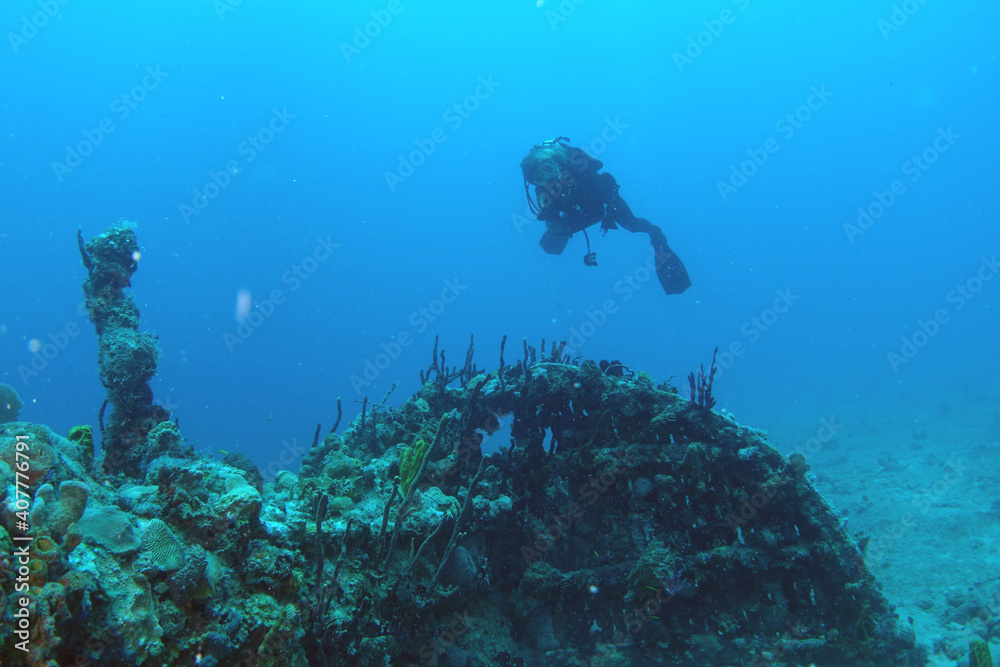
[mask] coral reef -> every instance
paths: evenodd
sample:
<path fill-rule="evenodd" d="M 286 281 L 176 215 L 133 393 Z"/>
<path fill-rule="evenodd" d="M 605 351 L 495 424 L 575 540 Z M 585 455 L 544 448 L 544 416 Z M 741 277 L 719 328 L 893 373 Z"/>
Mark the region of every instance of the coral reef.
<path fill-rule="evenodd" d="M 80 448 L 83 455 L 84 462 L 88 464 L 92 461 L 95 453 L 95 449 L 92 426 L 86 425 L 78 425 L 71 428 L 67 436 L 68 440 L 77 443 Z"/>
<path fill-rule="evenodd" d="M 31 522 L 35 525 L 47 525 L 51 537 L 60 541 L 72 525 L 81 519 L 85 511 L 90 493 L 89 487 L 84 483 L 74 480 L 63 481 L 59 486 L 58 500 L 55 495 L 55 489 L 49 484 L 44 484 L 36 490 L 31 512 Z"/>
<path fill-rule="evenodd" d="M 281 471 L 268 483 L 240 457 L 178 456 L 176 429 L 149 430 L 143 456 L 156 457 L 108 490 L 109 477 L 98 468 L 90 478 L 80 448 L 44 427 L 25 424 L 0 426 L 0 459 L 8 468 L 14 435 L 29 434 L 44 471 L 31 477 L 33 549 L 31 576 L 33 664 L 226 665 L 566 665 L 800 665 L 924 665 L 911 630 L 891 609 L 841 518 L 811 485 L 802 456 L 784 457 L 760 434 L 710 410 L 705 391 L 693 401 L 617 363 L 572 362 L 556 347 L 540 355 L 525 344 L 524 359 L 487 373 L 471 364 L 471 348 L 460 371 L 435 358 L 421 390 L 392 409 L 383 400 L 345 428 L 316 441 L 299 473 Z M 5 493 L 0 511 L 0 544 L 9 544 L 16 521 L 5 465 L 0 464 Z M 481 445 L 499 426 L 498 417 L 511 419 L 510 447 L 483 457 Z M 10 595 L 0 636 L 4 652 L 11 650 Z"/>
<path fill-rule="evenodd" d="M 77 525 L 78 532 L 88 541 L 110 553 L 119 554 L 126 554 L 137 550 L 142 543 L 140 537 L 136 532 L 128 515 L 116 507 L 107 506 L 92 508 L 81 517 Z"/>
<path fill-rule="evenodd" d="M 181 569 L 185 563 L 183 543 L 176 537 L 170 527 L 160 519 L 151 519 L 143 531 L 143 546 L 155 568 L 161 572 L 169 572 Z"/>
<path fill-rule="evenodd" d="M 9 385 L 0 382 L 0 423 L 5 423 L 17 421 L 19 417 L 20 410 L 24 408 L 23 402 L 15 389 Z"/>
<path fill-rule="evenodd" d="M 427 454 L 429 445 L 424 439 L 417 439 L 413 447 L 404 447 L 400 454 L 399 472 L 401 480 L 400 485 L 400 490 L 406 495 L 412 482 L 421 467 Z"/>
<path fill-rule="evenodd" d="M 131 476 L 140 476 L 151 459 L 139 446 L 146 441 L 147 434 L 158 424 L 170 418 L 167 410 L 153 403 L 149 382 L 155 374 L 160 348 L 153 333 L 139 331 L 139 310 L 127 289 L 131 284 L 131 276 L 138 269 L 139 250 L 133 223 L 123 220 L 86 243 L 78 231 L 79 252 L 89 275 L 83 287 L 90 320 L 94 323 L 98 337 L 100 377 L 113 410 L 107 430 L 102 424 L 103 467 L 109 472 L 122 472 Z"/>

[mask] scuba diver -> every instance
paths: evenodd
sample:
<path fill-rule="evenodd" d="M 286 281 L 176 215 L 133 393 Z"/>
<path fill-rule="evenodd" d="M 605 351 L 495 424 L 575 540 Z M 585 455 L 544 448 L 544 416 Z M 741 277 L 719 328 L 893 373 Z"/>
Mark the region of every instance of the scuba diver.
<path fill-rule="evenodd" d="M 655 271 L 661 285 L 668 295 L 683 293 L 692 283 L 681 260 L 670 248 L 662 230 L 644 218 L 637 218 L 619 194 L 619 186 L 611 173 L 598 173 L 604 165 L 581 149 L 570 146 L 566 137 L 560 137 L 533 147 L 521 162 L 526 196 L 531 210 L 546 224 L 547 230 L 538 242 L 548 254 L 561 254 L 573 234 L 582 231 L 588 244 L 584 262 L 588 266 L 597 266 L 596 253 L 591 251 L 586 228 L 600 221 L 603 233 L 620 226 L 633 233 L 648 233 L 655 255 Z M 535 186 L 535 198 L 530 197 L 529 184 Z"/>

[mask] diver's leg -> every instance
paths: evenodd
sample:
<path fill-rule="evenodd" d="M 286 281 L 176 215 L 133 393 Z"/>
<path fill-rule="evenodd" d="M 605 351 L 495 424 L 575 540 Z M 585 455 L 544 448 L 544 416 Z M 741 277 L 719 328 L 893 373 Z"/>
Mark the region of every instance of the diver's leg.
<path fill-rule="evenodd" d="M 612 205 L 615 211 L 614 221 L 629 231 L 635 233 L 648 233 L 654 251 L 656 274 L 666 294 L 678 294 L 682 293 L 691 286 L 691 281 L 681 259 L 670 249 L 665 235 L 661 229 L 646 219 L 634 216 L 626 202 L 616 193 Z"/>
<path fill-rule="evenodd" d="M 650 233 L 655 227 L 647 220 L 643 218 L 637 218 L 623 198 L 618 193 L 618 187 L 615 182 L 614 187 L 610 194 L 609 203 L 611 221 L 619 224 L 627 230 L 634 233 L 640 232 L 645 233 Z M 613 177 L 610 181 L 614 182 Z"/>

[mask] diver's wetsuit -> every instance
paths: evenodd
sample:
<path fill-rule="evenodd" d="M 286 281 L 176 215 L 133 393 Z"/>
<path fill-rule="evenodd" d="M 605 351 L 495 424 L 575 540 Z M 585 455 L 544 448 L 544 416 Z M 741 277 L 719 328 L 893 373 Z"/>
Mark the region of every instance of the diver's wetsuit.
<path fill-rule="evenodd" d="M 572 235 L 598 222 L 605 232 L 620 225 L 630 232 L 649 234 L 656 258 L 656 273 L 666 294 L 680 294 L 690 287 L 691 282 L 683 263 L 670 248 L 662 230 L 646 219 L 636 217 L 619 193 L 619 185 L 610 173 L 599 173 L 604 163 L 591 157 L 581 149 L 569 147 L 571 170 L 551 188 L 535 186 L 541 209 L 536 217 L 546 222 L 547 230 L 538 243 L 550 254 L 561 254 Z"/>

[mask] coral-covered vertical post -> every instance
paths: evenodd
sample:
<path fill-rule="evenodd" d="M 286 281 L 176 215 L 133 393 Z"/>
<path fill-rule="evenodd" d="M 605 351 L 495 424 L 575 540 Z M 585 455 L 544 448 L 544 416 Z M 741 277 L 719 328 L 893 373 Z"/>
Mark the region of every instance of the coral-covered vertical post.
<path fill-rule="evenodd" d="M 149 382 L 155 374 L 161 350 L 155 337 L 152 333 L 139 331 L 139 311 L 129 290 L 132 274 L 138 269 L 139 251 L 134 224 L 123 220 L 86 242 L 78 231 L 78 243 L 83 263 L 88 271 L 88 278 L 83 285 L 90 321 L 94 323 L 98 337 L 100 377 L 113 411 L 107 428 L 102 432 L 103 466 L 107 472 L 122 472 L 137 477 L 144 467 L 140 447 L 153 427 L 169 418 L 169 411 L 155 404 Z"/>

